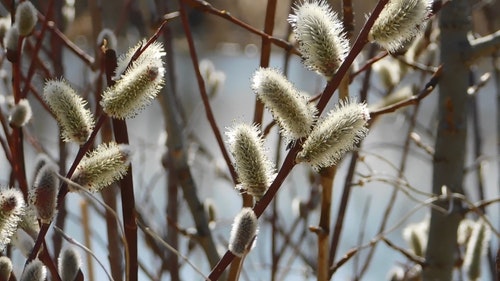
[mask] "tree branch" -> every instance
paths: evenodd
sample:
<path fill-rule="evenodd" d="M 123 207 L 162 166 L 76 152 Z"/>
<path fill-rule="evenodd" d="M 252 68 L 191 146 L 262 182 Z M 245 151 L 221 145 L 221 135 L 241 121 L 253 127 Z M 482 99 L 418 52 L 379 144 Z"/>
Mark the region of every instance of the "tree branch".
<path fill-rule="evenodd" d="M 477 59 L 494 54 L 496 51 L 500 50 L 500 29 L 494 33 L 475 39 L 469 38 L 470 49 L 466 52 L 465 62 L 469 65 L 473 64 Z"/>

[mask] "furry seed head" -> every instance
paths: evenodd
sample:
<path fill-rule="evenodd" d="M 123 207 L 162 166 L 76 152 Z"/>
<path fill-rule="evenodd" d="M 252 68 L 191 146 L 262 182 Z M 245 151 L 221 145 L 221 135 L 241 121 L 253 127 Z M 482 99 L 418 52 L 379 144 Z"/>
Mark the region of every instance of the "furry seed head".
<path fill-rule="evenodd" d="M 421 31 L 424 24 L 429 16 L 430 10 L 432 4 L 432 0 L 390 0 L 386 5 L 375 22 L 368 36 L 369 41 L 375 42 L 390 52 L 394 52 L 400 48 L 406 43 L 418 35 Z"/>
<path fill-rule="evenodd" d="M 121 119 L 130 118 L 136 115 L 155 98 L 163 86 L 165 70 L 163 66 L 163 61 L 161 58 L 166 54 L 161 43 L 154 42 L 127 68 L 128 64 L 135 53 L 145 43 L 144 41 L 137 46 L 133 48 L 124 56 L 119 59 L 115 78 L 117 78 L 115 85 L 105 90 L 102 96 L 101 105 L 104 111 L 111 117 Z"/>
<path fill-rule="evenodd" d="M 257 233 L 258 223 L 257 217 L 254 212 L 251 208 L 243 208 L 237 216 L 235 217 L 232 228 L 229 241 L 229 251 L 238 257 L 242 257 L 248 251 L 251 246 L 250 243 L 252 243 Z"/>
<path fill-rule="evenodd" d="M 18 5 L 16 10 L 15 17 L 15 25 L 18 27 L 20 35 L 25 36 L 29 35 L 33 30 L 37 22 L 37 11 L 33 4 L 28 1 L 24 1 Z"/>
<path fill-rule="evenodd" d="M 469 280 L 480 280 L 481 274 L 481 263 L 482 259 L 487 252 L 489 242 L 490 238 L 490 230 L 484 221 L 481 219 L 475 223 L 471 236 L 468 243 L 464 258 L 464 267 L 467 273 Z"/>
<path fill-rule="evenodd" d="M 72 247 L 68 247 L 60 252 L 58 259 L 58 271 L 62 281 L 74 281 L 81 267 L 81 259 L 79 253 Z"/>
<path fill-rule="evenodd" d="M 265 153 L 264 144 L 259 129 L 255 126 L 244 124 L 237 124 L 228 130 L 226 133 L 230 150 L 235 160 L 234 165 L 243 190 L 254 197 L 258 200 L 265 194 L 274 177 L 274 167 L 273 162 L 269 161 Z"/>
<path fill-rule="evenodd" d="M 306 0 L 294 7 L 294 14 L 290 15 L 288 19 L 293 28 L 296 38 L 299 42 L 299 49 L 302 54 L 304 63 L 309 69 L 317 72 L 329 79 L 334 75 L 347 55 L 349 48 L 349 43 L 345 36 L 342 24 L 337 15 L 324 0 Z"/>
<path fill-rule="evenodd" d="M 28 100 L 26 99 L 21 99 L 13 108 L 9 116 L 9 124 L 14 127 L 21 127 L 27 124 L 31 118 L 32 116 L 32 111 Z"/>
<path fill-rule="evenodd" d="M 47 274 L 46 269 L 46 268 L 40 260 L 36 259 L 27 264 L 20 278 L 20 281 L 41 281 L 45 280 Z"/>
<path fill-rule="evenodd" d="M 12 236 L 15 232 L 21 219 L 21 217 L 24 211 L 25 205 L 22 193 L 16 189 L 6 189 L 2 188 L 0 191 L 0 251 L 4 250 L 6 245 L 9 244 Z"/>
<path fill-rule="evenodd" d="M 33 188 L 30 190 L 29 195 L 30 204 L 34 207 L 37 217 L 42 223 L 49 224 L 51 221 L 56 211 L 57 195 L 58 191 L 59 181 L 55 171 L 58 168 L 50 164 L 46 164 L 38 171 Z"/>
<path fill-rule="evenodd" d="M 298 139 L 306 136 L 310 131 L 315 119 L 314 118 L 316 110 L 315 106 L 308 103 L 307 97 L 299 92 L 279 71 L 269 68 L 261 68 L 255 72 L 252 81 L 252 88 L 258 97 L 271 112 L 279 125 L 284 136 L 290 139 Z"/>
<path fill-rule="evenodd" d="M 354 149 L 356 144 L 368 134 L 367 122 L 370 118 L 366 104 L 346 101 L 341 101 L 328 115 L 316 125 L 307 138 L 304 143 L 302 149 L 297 155 L 296 162 L 307 162 L 317 170 L 323 167 L 335 165 L 347 151 Z"/>
<path fill-rule="evenodd" d="M 93 151 L 87 154 L 81 161 L 71 179 L 74 182 L 88 189 L 92 192 L 97 192 L 117 180 L 121 179 L 127 172 L 130 161 L 131 151 L 128 145 L 112 143 L 107 144 L 101 144 Z M 77 191 L 77 189 L 72 189 L 70 185 L 71 191 Z"/>
<path fill-rule="evenodd" d="M 57 120 L 62 132 L 62 137 L 64 141 L 70 141 L 82 144 L 87 141 L 94 127 L 94 121 L 91 112 L 85 108 L 87 102 L 77 94 L 75 90 L 71 88 L 67 82 L 63 80 L 50 80 L 46 82 L 44 89 L 44 98 Z"/>

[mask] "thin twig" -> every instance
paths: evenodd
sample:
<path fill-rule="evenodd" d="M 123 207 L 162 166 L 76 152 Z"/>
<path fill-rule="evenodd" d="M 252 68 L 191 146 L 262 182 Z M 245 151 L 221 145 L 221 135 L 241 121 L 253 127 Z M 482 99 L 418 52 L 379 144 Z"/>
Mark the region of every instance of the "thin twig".
<path fill-rule="evenodd" d="M 223 141 L 222 136 L 216 122 L 210 105 L 208 96 L 206 90 L 204 81 L 199 69 L 198 59 L 188 20 L 183 1 L 179 0 L 181 18 L 183 25 L 187 41 L 188 41 L 190 56 L 195 72 L 200 94 L 205 108 L 205 113 L 213 132 L 216 139 L 219 147 L 229 169 L 232 178 L 234 183 L 237 184 L 237 176 Z"/>
<path fill-rule="evenodd" d="M 442 66 L 440 66 L 432 76 L 429 81 L 425 86 L 418 94 L 414 95 L 407 99 L 388 106 L 380 109 L 376 110 L 370 112 L 370 118 L 371 116 L 370 122 L 372 122 L 377 116 L 396 111 L 396 110 L 410 105 L 417 104 L 423 99 L 429 95 L 435 88 L 438 83 L 440 77 L 442 73 Z"/>
<path fill-rule="evenodd" d="M 281 39 L 276 38 L 259 30 L 248 24 L 241 21 L 234 17 L 230 15 L 230 13 L 224 10 L 219 10 L 215 8 L 209 3 L 207 1 L 199 0 L 183 0 L 183 2 L 193 8 L 201 10 L 220 17 L 229 21 L 234 24 L 243 28 L 252 33 L 260 36 L 263 38 L 265 38 L 275 45 L 282 48 L 295 54 L 300 55 L 300 52 L 291 44 Z"/>

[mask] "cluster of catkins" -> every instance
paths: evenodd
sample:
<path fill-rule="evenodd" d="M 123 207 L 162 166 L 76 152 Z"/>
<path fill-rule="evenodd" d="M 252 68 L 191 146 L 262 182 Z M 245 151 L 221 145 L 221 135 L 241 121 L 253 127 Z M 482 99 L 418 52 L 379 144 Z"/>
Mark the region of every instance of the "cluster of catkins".
<path fill-rule="evenodd" d="M 460 223 L 457 232 L 457 244 L 460 249 L 460 253 L 463 253 L 463 263 L 462 268 L 468 280 L 481 280 L 481 263 L 487 253 L 488 245 L 491 238 L 491 231 L 484 218 L 480 218 L 475 221 L 468 219 L 463 219 Z M 420 222 L 409 224 L 403 231 L 403 236 L 409 246 L 411 253 L 419 257 L 425 257 L 428 235 L 430 219 L 426 218 Z M 392 272 L 390 280 L 412 280 L 417 277 L 421 276 L 423 268 L 418 263 L 408 269 L 401 266 L 396 267 Z"/>
<path fill-rule="evenodd" d="M 350 100 L 341 100 L 325 117 L 318 119 L 315 105 L 309 102 L 309 97 L 296 88 L 279 70 L 271 68 L 260 68 L 253 74 L 251 86 L 257 97 L 272 114 L 285 140 L 297 143 L 302 146 L 295 158 L 297 163 L 307 163 L 317 170 L 337 164 L 345 153 L 352 150 L 368 133 L 368 121 L 370 117 L 366 104 Z M 325 1 L 321 0 L 300 1 L 294 8 L 294 13 L 289 16 L 288 20 L 291 25 L 301 53 L 304 65 L 310 70 L 317 72 L 328 80 L 334 76 L 349 52 L 349 42 L 345 35 L 342 24 L 337 15 Z M 234 158 L 234 166 L 238 176 L 239 184 L 237 188 L 251 195 L 258 201 L 265 193 L 275 177 L 274 164 L 267 158 L 260 129 L 254 125 L 239 123 L 230 128 L 227 132 L 229 148 Z M 369 32 L 368 40 L 376 43 L 389 51 L 396 50 L 419 34 L 425 21 L 429 17 L 431 0 L 390 0 Z M 251 208 L 244 208 L 235 219 L 229 242 L 229 251 L 240 257 L 248 250 L 255 238 L 257 227 L 257 219 Z"/>
<path fill-rule="evenodd" d="M 103 91 L 100 103 L 103 111 L 110 117 L 118 119 L 132 118 L 136 115 L 156 97 L 164 83 L 164 69 L 162 57 L 166 54 L 162 45 L 157 42 L 149 43 L 142 41 L 119 58 L 112 85 Z M 56 214 L 59 189 L 58 167 L 48 156 L 42 156 L 35 168 L 35 176 L 26 201 L 19 189 L 11 188 L 0 189 L 0 252 L 7 246 L 18 228 L 23 229 L 30 237 L 30 242 L 20 241 L 19 248 L 26 248 L 24 252 L 29 253 L 32 242 L 38 236 L 39 224 L 50 224 Z M 43 91 L 43 99 L 55 118 L 61 131 L 61 136 L 64 141 L 82 145 L 88 141 L 94 132 L 95 124 L 93 114 L 87 107 L 87 102 L 63 79 L 46 81 Z M 69 181 L 69 191 L 78 191 L 83 188 L 91 192 L 97 192 L 124 176 L 127 172 L 130 161 L 131 151 L 128 145 L 111 142 L 99 145 L 83 157 Z M 22 50 L 22 39 L 32 34 L 38 20 L 38 12 L 31 2 L 25 1 L 17 5 L 14 23 L 0 21 L 0 32 L 3 37 L 8 60 L 17 64 Z M 59 274 L 63 280 L 74 280 L 80 268 L 79 258 L 74 250 L 61 251 L 59 262 Z M 27 124 L 33 116 L 28 99 L 21 99 L 12 107 L 9 117 L 9 123 L 14 128 L 19 128 Z M 27 265 L 20 280 L 45 280 L 46 270 L 41 261 L 35 259 Z M 9 280 L 12 269 L 9 259 L 3 256 L 0 260 L 0 280 Z M 110 30 L 104 30 L 98 39 L 100 45 L 106 41 L 108 47 L 115 47 L 116 39 Z"/>

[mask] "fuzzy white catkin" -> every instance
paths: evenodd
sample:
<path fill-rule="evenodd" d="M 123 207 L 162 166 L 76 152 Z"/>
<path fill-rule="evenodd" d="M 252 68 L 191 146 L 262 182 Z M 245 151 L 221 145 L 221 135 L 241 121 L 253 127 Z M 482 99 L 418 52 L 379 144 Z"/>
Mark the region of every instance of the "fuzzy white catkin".
<path fill-rule="evenodd" d="M 235 160 L 234 165 L 243 190 L 255 197 L 258 201 L 262 197 L 267 190 L 274 176 L 274 164 L 267 158 L 262 137 L 261 137 L 259 129 L 255 126 L 241 123 L 234 126 L 227 131 L 229 148 Z"/>
<path fill-rule="evenodd" d="M 12 261 L 6 256 L 1 256 L 0 259 L 0 280 L 5 280 L 5 281 L 9 280 L 13 269 Z"/>
<path fill-rule="evenodd" d="M 37 22 L 37 11 L 33 4 L 28 1 L 24 1 L 17 6 L 15 16 L 15 25 L 18 27 L 20 35 L 25 36 L 29 35 L 33 30 Z"/>
<path fill-rule="evenodd" d="M 298 163 L 305 162 L 310 164 L 315 170 L 319 170 L 320 168 L 335 165 L 347 151 L 354 149 L 356 144 L 364 138 L 368 134 L 367 122 L 370 118 L 369 112 L 365 104 L 347 101 L 341 101 L 327 116 L 317 124 L 305 140 L 301 151 L 297 154 L 296 161 Z"/>
<path fill-rule="evenodd" d="M 79 254 L 73 247 L 69 247 L 62 250 L 58 258 L 58 271 L 62 281 L 74 281 L 81 267 L 81 259 Z"/>
<path fill-rule="evenodd" d="M 34 207 L 37 217 L 42 223 L 49 224 L 51 221 L 56 211 L 57 197 L 59 182 L 56 172 L 57 167 L 50 164 L 46 164 L 39 170 L 35 180 L 35 184 L 29 193 L 30 204 Z"/>
<path fill-rule="evenodd" d="M 164 77 L 165 71 L 162 58 L 165 54 L 162 43 L 155 42 L 148 46 L 146 50 L 127 68 L 132 57 L 137 49 L 146 42 L 143 42 L 130 50 L 127 55 L 119 59 L 116 71 L 116 83 L 104 91 L 102 95 L 101 105 L 106 113 L 113 118 L 122 119 L 134 117 L 157 96 L 164 84 Z"/>
<path fill-rule="evenodd" d="M 94 122 L 91 111 L 85 108 L 87 102 L 77 94 L 75 90 L 64 80 L 50 80 L 46 82 L 44 89 L 44 98 L 57 120 L 62 132 L 61 133 L 64 141 L 70 141 L 82 144 L 86 142 L 90 136 L 94 127 Z"/>
<path fill-rule="evenodd" d="M 22 193 L 19 190 L 10 188 L 8 189 L 2 188 L 0 191 L 0 251 L 3 251 L 5 249 L 6 245 L 10 243 L 12 235 L 14 234 L 20 221 L 25 208 L 25 204 Z"/>
<path fill-rule="evenodd" d="M 45 280 L 47 274 L 46 269 L 46 268 L 40 260 L 36 259 L 27 264 L 20 278 L 20 281 L 41 281 Z"/>
<path fill-rule="evenodd" d="M 131 155 L 132 153 L 128 145 L 121 144 L 119 145 L 113 142 L 111 143 L 99 145 L 96 149 L 86 155 L 81 161 L 77 167 L 75 172 L 72 177 L 71 180 L 92 192 L 97 192 L 117 180 L 121 179 L 127 173 Z M 76 191 L 78 190 L 70 186 L 70 191 Z"/>
<path fill-rule="evenodd" d="M 304 64 L 311 70 L 315 71 L 323 75 L 328 79 L 334 75 L 347 55 L 349 48 L 349 43 L 345 36 L 343 26 L 337 15 L 325 1 L 321 0 L 306 0 L 297 2 L 300 3 L 294 9 L 294 14 L 290 15 L 288 20 L 292 26 L 296 38 L 299 42 L 299 49 L 302 54 Z"/>
<path fill-rule="evenodd" d="M 487 252 L 487 250 L 490 238 L 490 230 L 484 221 L 481 219 L 475 223 L 472 233 L 467 246 L 464 258 L 464 267 L 466 271 L 468 277 L 470 281 L 480 280 L 481 276 L 481 263 L 482 259 Z"/>
<path fill-rule="evenodd" d="M 249 249 L 253 240 L 257 233 L 258 223 L 257 217 L 254 212 L 251 208 L 243 208 L 240 212 L 235 218 L 233 223 L 229 241 L 229 248 L 230 252 L 239 257 L 243 256 Z"/>
<path fill-rule="evenodd" d="M 411 40 L 420 33 L 428 18 L 430 13 L 430 9 L 432 4 L 432 0 L 390 0 L 386 5 L 375 22 L 369 33 L 368 38 L 369 41 L 375 42 L 390 52 L 400 49 L 403 45 Z"/>
<path fill-rule="evenodd" d="M 28 100 L 26 99 L 21 99 L 13 108 L 10 113 L 9 118 L 9 124 L 14 127 L 22 127 L 28 123 L 32 116 L 32 112 L 30 104 Z"/>
<path fill-rule="evenodd" d="M 316 109 L 313 104 L 308 104 L 307 97 L 299 92 L 290 81 L 277 70 L 270 68 L 260 68 L 254 74 L 252 80 L 252 89 L 265 106 L 273 115 L 280 127 L 283 135 L 289 139 L 298 139 L 304 137 L 309 133 L 314 122 Z"/>
<path fill-rule="evenodd" d="M 6 32 L 3 43 L 7 51 L 15 53 L 18 49 L 19 37 L 20 36 L 18 27 L 14 25 L 12 25 Z"/>

